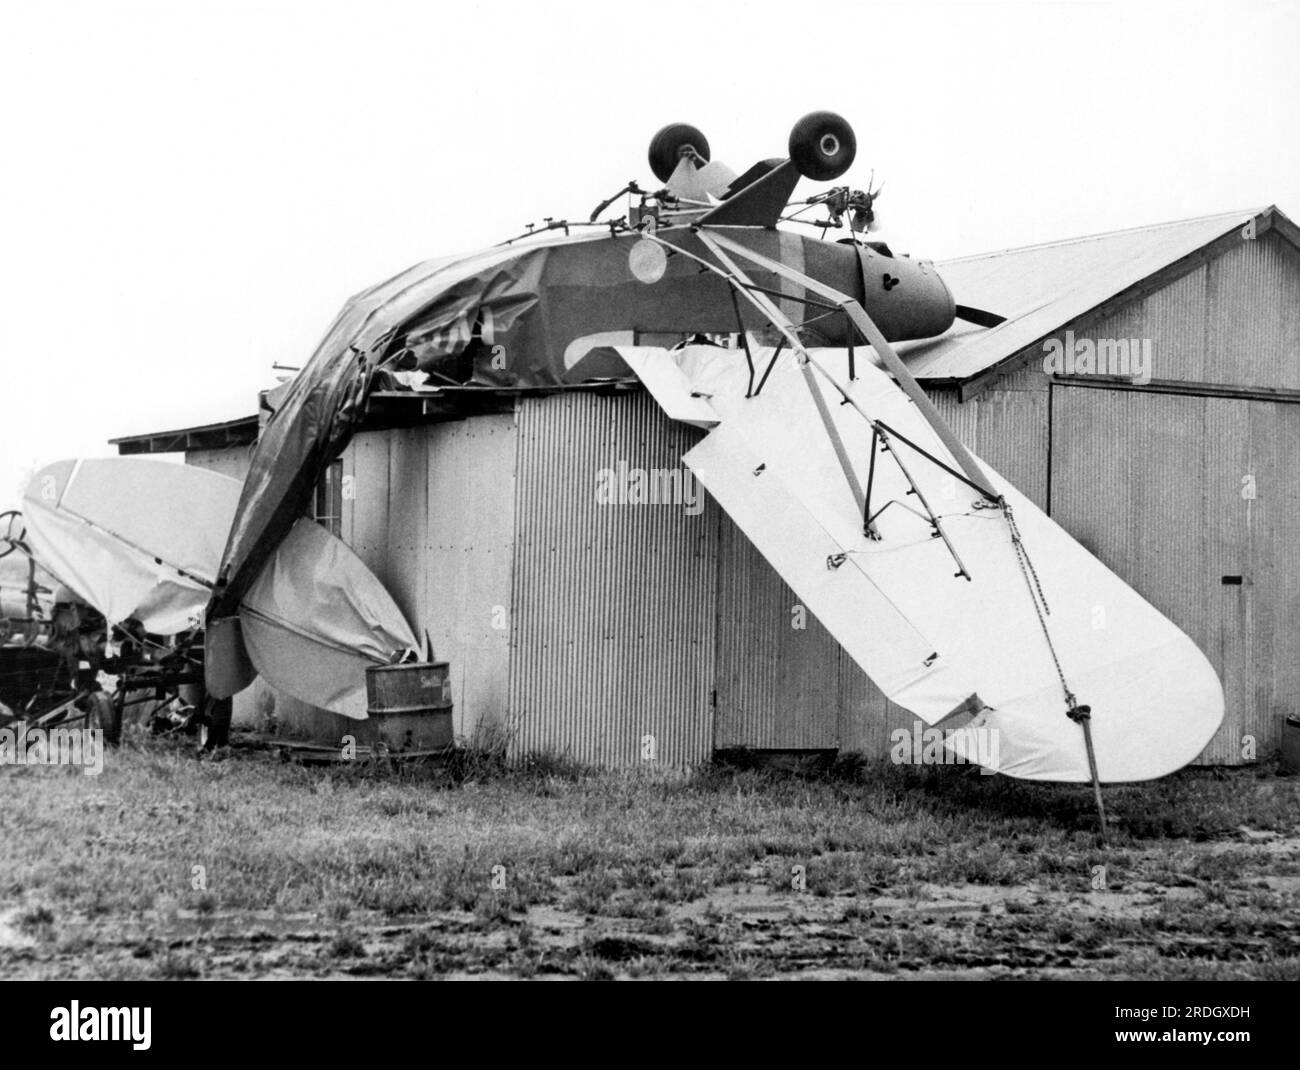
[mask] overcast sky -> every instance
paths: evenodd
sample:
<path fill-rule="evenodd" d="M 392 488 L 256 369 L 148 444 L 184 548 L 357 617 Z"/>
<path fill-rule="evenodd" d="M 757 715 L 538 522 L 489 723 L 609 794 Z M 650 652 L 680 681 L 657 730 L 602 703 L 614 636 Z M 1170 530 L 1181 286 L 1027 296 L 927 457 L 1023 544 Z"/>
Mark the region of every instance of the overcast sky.
<path fill-rule="evenodd" d="M 304 2 L 0 2 L 0 120 L 4 152 L 0 180 L 0 508 L 12 504 L 32 467 L 64 457 L 108 454 L 107 438 L 249 415 L 258 389 L 274 383 L 273 362 L 301 365 L 348 295 L 421 259 L 491 244 L 544 216 L 580 218 L 632 177 L 651 183 L 645 148 L 657 127 L 679 119 L 702 127 L 716 156 L 737 170 L 783 151 L 792 122 L 814 108 L 841 111 L 856 128 L 860 150 L 848 183 L 884 182 L 881 239 L 918 257 L 946 257 L 1270 203 L 1300 220 L 1300 3 L 822 3 L 818 2 L 494 3 Z"/>

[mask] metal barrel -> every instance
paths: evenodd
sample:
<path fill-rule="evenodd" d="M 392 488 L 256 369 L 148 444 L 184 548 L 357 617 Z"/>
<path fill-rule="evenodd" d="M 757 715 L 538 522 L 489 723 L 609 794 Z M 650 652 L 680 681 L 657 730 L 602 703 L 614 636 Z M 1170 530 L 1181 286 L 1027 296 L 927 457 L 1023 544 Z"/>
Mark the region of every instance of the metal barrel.
<path fill-rule="evenodd" d="M 375 743 L 382 743 L 393 752 L 439 750 L 453 743 L 452 704 L 448 662 L 429 662 L 375 666 L 366 670 L 367 706 Z"/>

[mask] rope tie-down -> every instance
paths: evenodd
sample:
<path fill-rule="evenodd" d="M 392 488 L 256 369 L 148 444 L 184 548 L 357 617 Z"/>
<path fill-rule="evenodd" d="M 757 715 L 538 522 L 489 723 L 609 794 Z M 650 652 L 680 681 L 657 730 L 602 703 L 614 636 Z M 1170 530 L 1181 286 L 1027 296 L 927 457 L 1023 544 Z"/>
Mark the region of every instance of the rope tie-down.
<path fill-rule="evenodd" d="M 1068 683 L 1048 627 L 1047 618 L 1050 612 L 1038 575 L 1029 556 L 1009 502 L 1003 498 L 1001 503 L 1008 525 L 1014 549 L 1062 688 L 1066 709 L 1066 716 L 1082 727 L 1102 839 L 1107 839 L 1108 830 L 1091 732 L 1091 707 L 1078 702 Z"/>

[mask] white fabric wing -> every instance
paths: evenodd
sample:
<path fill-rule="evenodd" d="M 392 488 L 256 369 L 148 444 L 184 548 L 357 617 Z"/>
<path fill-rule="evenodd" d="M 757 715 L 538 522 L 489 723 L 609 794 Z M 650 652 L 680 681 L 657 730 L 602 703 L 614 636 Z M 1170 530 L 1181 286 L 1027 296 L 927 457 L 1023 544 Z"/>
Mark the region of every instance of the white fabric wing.
<path fill-rule="evenodd" d="M 960 469 L 914 404 L 879 367 L 859 359 L 857 380 L 848 381 L 842 353 L 812 353 L 858 407 L 848 403 L 819 372 L 816 380 L 861 486 L 869 481 L 878 540 L 866 537 L 859 508 L 794 354 L 785 352 L 758 397 L 745 399 L 744 388 L 713 392 L 709 402 L 722 424 L 683 459 L 789 585 L 888 697 L 932 724 L 946 719 L 974 693 L 986 708 L 970 721 L 969 706 L 944 725 L 954 730 L 950 746 L 1006 774 L 1034 780 L 1083 781 L 1090 779 L 1083 732 L 1066 714 L 1065 687 L 1090 708 L 1099 776 L 1102 781 L 1135 781 L 1166 775 L 1197 757 L 1222 721 L 1224 696 L 1214 668 L 1190 639 L 987 465 L 980 466 L 1010 507 L 1034 571 L 1023 569 L 1006 512 L 900 439 L 905 437 L 953 469 Z M 896 431 L 887 449 L 876 443 L 874 473 L 872 427 L 862 413 Z M 992 752 L 975 744 L 978 730 L 993 731 L 997 744 Z M 914 670 L 922 647 L 928 657 L 923 674 Z M 844 559 L 828 570 L 827 558 L 841 553 Z M 933 513 L 948 541 L 936 535 Z"/>

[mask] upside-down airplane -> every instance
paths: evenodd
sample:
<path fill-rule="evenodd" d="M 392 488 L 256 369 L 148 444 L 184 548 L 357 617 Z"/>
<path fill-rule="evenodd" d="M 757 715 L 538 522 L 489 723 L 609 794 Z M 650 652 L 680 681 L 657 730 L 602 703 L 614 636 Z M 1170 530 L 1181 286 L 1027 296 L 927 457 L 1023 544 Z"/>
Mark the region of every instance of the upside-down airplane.
<path fill-rule="evenodd" d="M 839 179 L 855 159 L 855 135 L 839 115 L 817 111 L 794 125 L 784 158 L 764 160 L 739 175 L 714 160 L 704 135 L 683 123 L 662 128 L 650 145 L 650 167 L 663 188 L 647 192 L 632 182 L 581 222 L 555 221 L 480 252 L 424 262 L 352 298 L 282 397 L 260 437 L 237 502 L 229 490 L 229 538 L 194 582 L 205 598 L 208 690 L 228 697 L 262 672 L 275 684 L 292 649 L 267 640 L 267 622 L 309 613 L 310 595 L 285 593 L 313 570 L 288 568 L 284 550 L 326 465 L 348 444 L 376 387 L 450 390 L 550 387 L 638 376 L 668 415 L 710 430 L 683 460 L 798 595 L 888 698 L 949 733 L 949 746 L 975 754 L 973 732 L 992 728 L 1000 734 L 997 772 L 1035 780 L 1126 781 L 1162 776 L 1195 758 L 1223 719 L 1223 693 L 1215 672 L 1193 642 L 961 444 L 915 381 L 891 343 L 944 334 L 958 317 L 988 328 L 1001 321 L 996 312 L 958 306 L 934 266 L 871 240 L 877 193 L 839 186 L 791 204 L 798 181 Z M 372 660 L 398 656 L 412 638 L 399 613 L 368 651 Z M 740 344 L 673 346 L 670 340 L 725 335 Z M 1106 629 L 1093 628 L 1091 608 L 1102 599 L 1108 608 Z M 813 207 L 826 212 L 807 233 L 793 229 Z M 599 218 L 626 193 L 626 215 Z M 298 694 L 326 706 L 330 695 Z"/>

